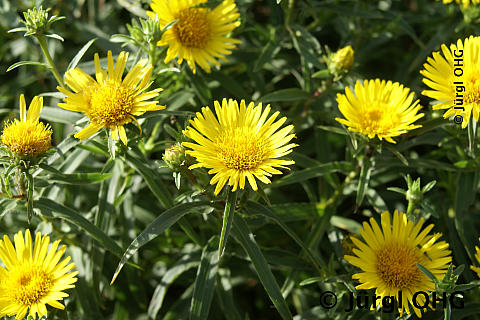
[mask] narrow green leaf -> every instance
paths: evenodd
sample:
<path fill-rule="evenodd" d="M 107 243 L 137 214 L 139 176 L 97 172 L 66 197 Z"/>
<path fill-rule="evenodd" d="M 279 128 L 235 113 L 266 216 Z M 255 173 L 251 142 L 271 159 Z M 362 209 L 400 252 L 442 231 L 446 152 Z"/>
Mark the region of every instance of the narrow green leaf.
<path fill-rule="evenodd" d="M 47 198 L 41 198 L 35 202 L 35 207 L 41 210 L 51 211 L 54 215 L 55 217 L 62 218 L 70 222 L 86 231 L 90 235 L 108 250 L 117 256 L 121 258 L 123 251 L 119 245 L 93 224 L 82 216 L 72 209 L 55 202 Z"/>
<path fill-rule="evenodd" d="M 345 162 L 337 162 L 337 161 L 320 165 L 310 168 L 299 171 L 292 172 L 292 173 L 272 183 L 271 187 L 278 187 L 300 182 L 314 178 L 317 178 L 330 173 L 339 172 L 347 173 L 353 169 L 352 163 L 344 161 Z"/>
<path fill-rule="evenodd" d="M 431 280 L 435 283 L 437 283 L 440 281 L 435 277 L 436 276 L 432 273 L 426 268 L 420 264 L 418 263 L 416 263 L 417 267 Z"/>
<path fill-rule="evenodd" d="M 113 283 L 123 267 L 130 257 L 134 255 L 141 247 L 157 237 L 174 224 L 183 216 L 203 206 L 209 206 L 209 201 L 199 201 L 195 202 L 181 204 L 165 211 L 152 222 L 129 246 L 123 255 L 112 278 L 111 285 Z"/>
<path fill-rule="evenodd" d="M 218 269 L 218 275 L 216 279 L 216 286 L 217 300 L 222 310 L 226 320 L 244 320 L 240 315 L 236 306 L 232 291 L 232 285 L 230 277 L 230 269 Z"/>
<path fill-rule="evenodd" d="M 293 320 L 291 313 L 285 300 L 283 297 L 275 278 L 270 269 L 266 260 L 256 242 L 253 235 L 245 221 L 237 214 L 234 219 L 234 222 L 232 230 L 234 236 L 236 240 L 244 249 L 250 258 L 260 280 L 267 293 L 281 316 L 285 320 Z"/>
<path fill-rule="evenodd" d="M 47 67 L 48 69 L 48 65 L 44 63 L 33 61 L 22 61 L 15 63 L 8 67 L 9 68 L 5 71 L 8 72 L 18 67 L 25 65 L 33 65 Z"/>
<path fill-rule="evenodd" d="M 56 148 L 57 152 L 52 155 L 48 157 L 46 163 L 50 165 L 60 158 L 60 157 L 64 157 L 67 152 L 71 149 L 78 145 L 80 142 L 80 140 L 73 137 L 73 134 L 72 134 L 61 142 Z"/>
<path fill-rule="evenodd" d="M 26 32 L 27 30 L 27 28 L 25 27 L 19 27 L 17 28 L 11 29 L 7 31 L 7 33 L 22 32 Z"/>
<path fill-rule="evenodd" d="M 253 68 L 253 72 L 257 72 L 261 70 L 264 65 L 269 61 L 271 61 L 278 52 L 280 48 L 278 43 L 273 41 L 270 41 L 262 50 L 260 54 L 260 55 L 255 63 Z"/>
<path fill-rule="evenodd" d="M 232 96 L 240 99 L 245 97 L 249 95 L 248 94 L 245 90 L 243 86 L 233 77 L 230 76 L 223 72 L 214 72 L 210 74 L 209 73 L 209 77 L 219 82 L 221 87 L 225 88 Z"/>
<path fill-rule="evenodd" d="M 57 34 L 43 34 L 47 37 L 52 38 L 58 40 L 62 42 L 64 42 L 64 38 Z"/>
<path fill-rule="evenodd" d="M 267 94 L 259 99 L 260 102 L 267 103 L 281 101 L 290 101 L 305 100 L 310 98 L 312 96 L 309 93 L 297 88 L 291 88 L 289 89 L 283 89 Z"/>
<path fill-rule="evenodd" d="M 270 219 L 280 226 L 300 247 L 304 250 L 314 266 L 319 270 L 326 268 L 326 264 L 317 256 L 313 254 L 313 253 L 294 232 L 280 219 L 278 215 L 267 207 L 255 202 L 248 201 L 246 205 L 246 210 L 253 214 L 259 214 L 264 216 Z"/>
<path fill-rule="evenodd" d="M 196 277 L 190 310 L 190 320 L 200 320 L 207 319 L 214 292 L 215 288 L 215 281 L 217 273 L 219 261 L 219 256 L 217 253 L 217 248 L 219 239 L 218 236 L 213 236 L 203 250 L 199 268 Z"/>
<path fill-rule="evenodd" d="M 34 180 L 32 176 L 29 172 L 26 172 L 25 175 L 27 182 L 28 186 L 27 187 L 27 216 L 28 222 L 30 225 L 31 219 L 33 215 L 33 205 L 34 207 L 33 200 L 34 184 Z"/>
<path fill-rule="evenodd" d="M 184 256 L 171 268 L 167 271 L 165 273 L 156 288 L 153 295 L 148 308 L 148 314 L 150 318 L 155 319 L 157 318 L 157 315 L 162 306 L 164 298 L 167 292 L 168 287 L 182 274 L 190 269 L 198 266 L 200 262 L 200 254 L 196 254 L 192 253 Z"/>
<path fill-rule="evenodd" d="M 111 177 L 113 175 L 110 173 L 85 173 L 65 174 L 59 171 L 52 167 L 45 164 L 40 164 L 40 168 L 50 173 L 49 174 L 49 180 L 53 182 L 64 184 L 70 184 L 74 185 L 81 184 L 87 184 L 98 183 L 102 181 Z"/>
<path fill-rule="evenodd" d="M 365 195 L 365 192 L 368 188 L 371 173 L 373 169 L 372 161 L 373 160 L 364 158 L 363 161 L 363 166 L 362 164 L 358 185 L 357 189 L 356 204 L 358 208 L 362 203 Z"/>
<path fill-rule="evenodd" d="M 222 227 L 218 249 L 218 255 L 220 258 L 223 254 L 230 231 L 233 220 L 234 215 L 237 196 L 237 192 L 232 192 L 229 188 L 228 192 L 227 199 L 225 206 L 223 218 L 223 222 Z"/>
<path fill-rule="evenodd" d="M 74 124 L 84 117 L 78 113 L 62 109 L 57 107 L 53 107 L 43 106 L 42 111 L 39 118 L 50 121 L 68 124 Z"/>
<path fill-rule="evenodd" d="M 85 44 L 78 52 L 67 67 L 67 71 L 72 69 L 76 67 L 79 62 L 86 52 L 90 47 L 97 39 L 96 37 Z"/>
<path fill-rule="evenodd" d="M 305 286 L 313 283 L 322 282 L 322 283 L 325 282 L 325 278 L 323 277 L 311 277 L 313 278 L 308 278 L 304 280 L 299 283 L 300 286 Z"/>
<path fill-rule="evenodd" d="M 324 69 L 317 72 L 312 75 L 312 78 L 322 79 L 326 79 L 331 77 L 331 75 L 328 69 Z"/>
<path fill-rule="evenodd" d="M 172 198 L 169 191 L 162 183 L 161 179 L 156 172 L 139 159 L 127 153 L 126 156 L 127 163 L 135 169 L 143 178 L 154 195 L 158 200 L 164 208 L 169 208 L 173 206 Z"/>
<path fill-rule="evenodd" d="M 408 161 L 395 147 L 390 145 L 391 144 L 386 144 L 387 148 L 388 149 L 406 166 L 408 166 Z"/>

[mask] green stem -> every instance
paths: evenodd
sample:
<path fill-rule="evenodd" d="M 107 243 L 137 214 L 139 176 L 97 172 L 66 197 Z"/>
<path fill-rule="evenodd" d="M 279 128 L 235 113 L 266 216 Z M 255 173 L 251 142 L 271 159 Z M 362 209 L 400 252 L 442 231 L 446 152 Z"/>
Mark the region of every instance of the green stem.
<path fill-rule="evenodd" d="M 50 69 L 58 83 L 62 88 L 65 88 L 65 85 L 56 67 L 48 50 L 48 48 L 46 40 L 44 35 L 36 35 L 36 37 L 39 43 L 46 60 L 50 68 Z"/>
<path fill-rule="evenodd" d="M 150 63 L 154 68 L 157 62 L 156 55 L 157 57 L 156 50 L 156 44 L 152 43 L 150 43 L 149 52 L 148 52 Z"/>
<path fill-rule="evenodd" d="M 220 259 L 224 251 L 230 230 L 232 225 L 237 196 L 237 192 L 232 192 L 229 187 L 228 191 L 227 200 L 225 206 L 223 218 L 223 223 L 220 237 L 219 248 L 218 254 Z"/>
<path fill-rule="evenodd" d="M 288 5 L 287 13 L 286 17 L 286 21 L 285 22 L 288 27 L 290 25 L 293 13 L 294 6 L 295 4 L 295 0 L 289 0 Z"/>
<path fill-rule="evenodd" d="M 324 208 L 330 207 L 336 203 L 338 199 L 342 196 L 344 188 L 349 184 L 350 184 L 353 179 L 357 176 L 358 172 L 359 171 L 354 170 L 349 173 L 342 184 L 341 184 L 339 188 L 337 188 L 333 195 L 326 201 L 323 207 Z"/>
<path fill-rule="evenodd" d="M 408 203 L 406 215 L 408 216 L 406 217 L 411 217 L 413 214 L 415 207 L 415 205 L 413 201 L 409 201 Z"/>

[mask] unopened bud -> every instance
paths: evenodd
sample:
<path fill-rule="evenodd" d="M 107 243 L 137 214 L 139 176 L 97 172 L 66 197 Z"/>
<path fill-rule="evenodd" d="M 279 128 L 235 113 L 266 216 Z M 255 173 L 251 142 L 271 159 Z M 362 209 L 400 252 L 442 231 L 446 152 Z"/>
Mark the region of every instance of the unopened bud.
<path fill-rule="evenodd" d="M 186 156 L 185 150 L 181 145 L 177 143 L 166 149 L 162 158 L 167 166 L 173 171 L 178 171 L 180 167 L 180 166 L 186 165 L 187 167 L 190 162 L 191 157 L 187 155 Z"/>
<path fill-rule="evenodd" d="M 332 73 L 339 73 L 349 71 L 353 65 L 354 59 L 354 51 L 350 45 L 349 45 L 334 53 L 332 56 L 329 67 L 330 68 Z"/>

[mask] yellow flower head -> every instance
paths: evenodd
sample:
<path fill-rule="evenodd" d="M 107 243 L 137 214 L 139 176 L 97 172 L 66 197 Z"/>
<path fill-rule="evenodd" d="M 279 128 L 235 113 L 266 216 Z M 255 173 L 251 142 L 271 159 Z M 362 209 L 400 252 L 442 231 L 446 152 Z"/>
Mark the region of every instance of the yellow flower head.
<path fill-rule="evenodd" d="M 191 125 L 184 130 L 184 134 L 199 144 L 184 142 L 183 145 L 194 150 L 185 152 L 196 158 L 198 163 L 188 167 L 191 169 L 201 167 L 210 169 L 209 174 L 215 174 L 209 183 L 216 184 L 215 194 L 219 193 L 226 183 L 233 187 L 232 192 L 238 188 L 244 189 L 246 178 L 253 189 L 257 190 L 255 177 L 266 184 L 270 183 L 269 177 L 273 174 L 282 174 L 276 167 L 289 169 L 285 165 L 292 165 L 294 161 L 277 159 L 292 152 L 292 148 L 298 145 L 288 142 L 295 136 L 292 132 L 293 124 L 278 130 L 286 120 L 286 116 L 275 122 L 279 112 L 275 113 L 267 119 L 270 112 L 269 104 L 264 111 L 260 102 L 256 107 L 252 101 L 247 105 L 242 99 L 239 106 L 237 101 L 223 99 L 222 105 L 218 101 L 214 101 L 216 117 L 208 107 L 202 108 L 202 113 L 198 113 L 195 119 L 190 121 Z"/>
<path fill-rule="evenodd" d="M 427 292 L 435 289 L 435 284 L 417 267 L 417 263 L 428 269 L 438 279 L 442 279 L 451 261 L 451 252 L 448 248 L 448 244 L 444 241 L 436 242 L 442 234 L 427 235 L 435 225 L 429 225 L 420 232 L 424 221 L 423 218 L 416 224 L 408 220 L 406 214 L 395 211 L 392 225 L 389 211 L 381 214 L 381 228 L 372 217 L 370 223 L 364 222 L 360 233 L 364 242 L 354 237 L 351 238 L 357 248 L 353 250 L 354 255 L 345 255 L 344 258 L 350 263 L 364 271 L 353 275 L 353 279 L 358 279 L 361 284 L 356 286 L 357 289 L 376 289 L 376 295 L 381 297 L 392 296 L 399 300 L 398 292 L 402 291 L 402 305 L 398 305 L 401 315 L 405 311 L 410 314 L 410 305 L 413 306 L 412 298 L 415 293 L 422 291 Z M 419 295 L 417 299 L 417 305 L 423 306 L 425 302 L 423 296 Z M 422 313 L 417 308 L 413 307 L 415 313 L 420 317 Z"/>
<path fill-rule="evenodd" d="M 475 246 L 476 251 L 475 256 L 476 259 L 479 264 L 480 262 L 480 250 L 478 246 Z M 471 269 L 475 272 L 476 272 L 479 277 L 480 277 L 480 267 L 470 266 Z M 479 240 L 480 242 L 480 239 Z"/>
<path fill-rule="evenodd" d="M 224 56 L 231 54 L 231 49 L 234 49 L 241 41 L 227 37 L 227 35 L 240 25 L 239 14 L 234 0 L 224 0 L 214 9 L 195 7 L 196 6 L 207 3 L 207 0 L 153 0 L 151 4 L 152 11 L 146 12 L 152 18 L 159 16 L 161 28 L 176 19 L 179 19 L 173 26 L 163 34 L 162 39 L 158 43 L 159 46 L 168 45 L 167 55 L 164 62 L 167 63 L 177 57 L 179 65 L 185 59 L 194 73 L 196 72 L 195 64 L 198 64 L 205 72 L 210 72 L 210 63 L 219 66 L 217 58 L 227 61 Z"/>
<path fill-rule="evenodd" d="M 156 101 L 148 101 L 157 96 L 162 89 L 158 88 L 150 91 L 146 91 L 150 85 L 149 81 L 153 68 L 144 58 L 138 62 L 122 80 L 122 76 L 128 59 L 128 53 L 120 52 L 115 68 L 111 51 L 108 51 L 107 59 L 108 63 L 108 72 L 101 67 L 98 54 L 94 54 L 96 80 L 77 67 L 67 72 L 65 76 L 65 82 L 74 92 L 58 87 L 56 88 L 65 95 L 64 102 L 57 104 L 63 109 L 84 113 L 90 120 L 90 124 L 74 136 L 81 140 L 88 138 L 103 128 L 110 129 L 113 140 L 120 140 L 127 146 L 127 138 L 124 125 L 136 120 L 134 116 L 139 116 L 148 111 L 162 110 L 166 107 L 158 105 Z"/>
<path fill-rule="evenodd" d="M 468 8 L 470 5 L 471 4 L 479 4 L 480 2 L 480 0 L 455 0 L 455 2 L 459 4 L 462 4 L 464 8 Z M 453 2 L 454 0 L 443 0 L 443 4 L 448 4 Z M 435 1 L 439 1 L 441 0 L 437 0 Z"/>
<path fill-rule="evenodd" d="M 377 80 L 365 80 L 363 84 L 359 81 L 356 82 L 353 93 L 347 86 L 344 94 L 337 94 L 337 100 L 339 109 L 346 119 L 336 118 L 334 119 L 347 126 L 350 131 L 362 133 L 372 140 L 376 135 L 380 140 L 384 139 L 392 143 L 396 142 L 391 138 L 397 136 L 411 130 L 422 126 L 412 124 L 425 114 L 416 114 L 421 108 L 417 99 L 412 105 L 414 93 L 399 83 L 388 81 L 376 79 Z"/>
<path fill-rule="evenodd" d="M 78 271 L 70 272 L 75 266 L 70 261 L 70 256 L 60 261 L 66 249 L 64 245 L 57 251 L 60 240 L 53 242 L 49 250 L 50 238 L 37 233 L 33 247 L 30 231 L 26 230 L 24 238 L 20 230 L 14 237 L 15 248 L 5 234 L 0 243 L 0 258 L 5 266 L 0 268 L 0 317 L 16 315 L 16 319 L 23 319 L 27 313 L 35 318 L 37 314 L 41 316 L 47 313 L 47 304 L 55 308 L 64 310 L 64 305 L 58 302 L 69 295 L 64 290 L 74 287 Z"/>
<path fill-rule="evenodd" d="M 480 107 L 480 37 L 475 37 L 471 36 L 463 41 L 459 39 L 456 44 L 451 44 L 449 49 L 444 43 L 441 47 L 443 56 L 438 52 L 433 52 L 433 58 L 427 58 L 427 62 L 423 65 L 425 69 L 419 72 L 424 76 L 423 82 L 432 90 L 425 90 L 421 93 L 440 102 L 432 107 L 434 110 L 443 109 L 448 109 L 444 115 L 444 119 L 456 115 L 463 115 L 462 129 L 467 126 L 471 116 L 478 122 Z"/>
<path fill-rule="evenodd" d="M 13 121 L 6 121 L 4 129 L 1 138 L 2 143 L 10 149 L 13 153 L 28 156 L 37 155 L 43 153 L 50 148 L 52 131 L 49 125 L 45 125 L 38 120 L 43 106 L 43 98 L 35 96 L 31 102 L 27 114 L 26 103 L 23 93 L 20 97 L 20 121 L 16 119 Z"/>

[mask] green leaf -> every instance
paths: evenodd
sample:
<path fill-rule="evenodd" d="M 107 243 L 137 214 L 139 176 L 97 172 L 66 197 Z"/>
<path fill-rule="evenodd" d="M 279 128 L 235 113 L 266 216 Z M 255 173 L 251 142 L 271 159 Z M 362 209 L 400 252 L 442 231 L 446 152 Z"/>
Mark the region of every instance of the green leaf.
<path fill-rule="evenodd" d="M 86 52 L 90 47 L 97 39 L 96 37 L 85 44 L 78 52 L 67 67 L 67 71 L 68 71 L 76 67 L 79 62 Z"/>
<path fill-rule="evenodd" d="M 81 184 L 87 184 L 98 183 L 102 181 L 111 177 L 113 175 L 110 173 L 85 173 L 65 174 L 58 170 L 52 167 L 45 164 L 40 164 L 40 168 L 50 173 L 49 179 L 50 181 L 63 184 L 70 184 L 74 185 Z"/>
<path fill-rule="evenodd" d="M 322 283 L 325 282 L 325 277 L 311 277 L 313 278 L 308 278 L 304 280 L 299 283 L 299 286 L 305 286 L 313 283 L 322 282 Z"/>
<path fill-rule="evenodd" d="M 210 74 L 209 73 L 209 77 L 219 82 L 221 87 L 225 88 L 230 94 L 237 98 L 242 99 L 248 96 L 248 94 L 243 87 L 235 78 L 228 75 L 222 72 L 214 72 Z"/>
<path fill-rule="evenodd" d="M 30 225 L 31 219 L 33 215 L 33 207 L 34 205 L 33 200 L 34 184 L 34 180 L 32 176 L 29 172 L 26 172 L 25 175 L 27 182 L 28 186 L 27 191 L 27 212 L 28 222 Z"/>
<path fill-rule="evenodd" d="M 148 308 L 148 314 L 150 318 L 155 319 L 157 318 L 157 315 L 163 303 L 164 298 L 167 292 L 168 287 L 182 274 L 190 269 L 199 266 L 200 254 L 195 253 L 191 253 L 182 257 L 173 267 L 166 271 L 156 288 L 153 295 Z"/>
<path fill-rule="evenodd" d="M 14 65 L 9 66 L 6 72 L 8 72 L 18 67 L 25 65 L 33 65 L 47 67 L 48 69 L 48 65 L 44 63 L 33 61 L 22 61 L 18 62 L 13 64 Z"/>
<path fill-rule="evenodd" d="M 157 237 L 174 224 L 183 216 L 201 207 L 210 205 L 210 202 L 206 201 L 194 202 L 181 204 L 165 211 L 152 222 L 129 246 L 123 255 L 112 278 L 111 285 L 113 283 L 123 267 L 130 257 L 134 255 L 141 247 Z"/>
<path fill-rule="evenodd" d="M 231 228 L 235 211 L 236 201 L 237 197 L 237 193 L 232 191 L 228 188 L 228 193 L 224 211 L 222 228 L 220 238 L 218 249 L 218 255 L 220 258 L 223 254 Z"/>
<path fill-rule="evenodd" d="M 275 55 L 279 52 L 280 48 L 278 42 L 270 41 L 262 50 L 259 57 L 255 63 L 253 68 L 253 72 L 257 72 L 261 70 L 265 63 L 272 61 Z"/>
<path fill-rule="evenodd" d="M 47 198 L 41 198 L 35 202 L 35 207 L 41 210 L 51 211 L 55 217 L 62 218 L 68 221 L 84 230 L 108 250 L 117 256 L 121 258 L 123 252 L 122 248 L 102 231 L 89 221 L 72 209 L 55 202 Z"/>
<path fill-rule="evenodd" d="M 127 153 L 126 156 L 127 163 L 135 169 L 143 178 L 154 195 L 158 200 L 164 208 L 170 208 L 173 204 L 172 198 L 169 191 L 163 184 L 157 172 L 152 169 L 146 165 L 143 161 Z"/>
<path fill-rule="evenodd" d="M 199 268 L 196 277 L 190 310 L 190 320 L 200 320 L 207 319 L 215 288 L 215 283 L 219 261 L 219 256 L 217 253 L 218 242 L 219 240 L 218 236 L 213 236 L 203 250 Z"/>
<path fill-rule="evenodd" d="M 326 126 L 320 125 L 316 127 L 318 128 L 329 132 L 330 132 L 342 135 L 348 135 L 346 130 L 343 129 L 338 127 L 330 126 Z"/>
<path fill-rule="evenodd" d="M 66 110 L 56 107 L 52 107 L 44 106 L 40 115 L 40 118 L 43 119 L 54 122 L 69 124 L 74 124 L 78 121 L 84 117 L 76 112 Z"/>
<path fill-rule="evenodd" d="M 278 187 L 300 182 L 314 178 L 317 178 L 330 173 L 339 172 L 347 173 L 353 169 L 352 163 L 344 161 L 342 162 L 336 161 L 325 164 L 319 165 L 315 167 L 310 168 L 299 171 L 292 172 L 292 173 L 272 183 L 272 187 Z"/>
<path fill-rule="evenodd" d="M 362 204 L 364 196 L 365 196 L 365 192 L 368 188 L 371 173 L 373 169 L 372 159 L 366 159 L 366 157 L 364 157 L 359 179 L 357 190 L 356 202 L 356 206 L 358 207 Z"/>
<path fill-rule="evenodd" d="M 7 31 L 7 33 L 22 32 L 26 32 L 27 30 L 27 28 L 25 27 L 19 27 L 17 28 L 11 29 Z"/>
<path fill-rule="evenodd" d="M 226 320 L 243 320 L 239 313 L 235 304 L 235 300 L 232 293 L 232 286 L 229 269 L 218 269 L 218 275 L 216 279 L 216 284 L 217 300 L 222 310 Z"/>
<path fill-rule="evenodd" d="M 51 38 L 64 42 L 64 38 L 57 34 L 43 34 L 47 37 Z"/>
<path fill-rule="evenodd" d="M 278 225 L 299 245 L 305 252 L 310 259 L 312 263 L 319 271 L 323 268 L 326 268 L 326 264 L 308 248 L 298 236 L 280 219 L 278 215 L 267 207 L 255 202 L 247 201 L 246 208 L 249 213 L 262 215 L 268 218 L 273 221 Z"/>
<path fill-rule="evenodd" d="M 291 26 L 292 30 L 291 34 L 294 46 L 297 51 L 304 60 L 305 62 L 310 64 L 314 66 L 319 69 L 323 69 L 325 67 L 320 59 L 322 50 L 320 45 L 317 39 L 313 35 L 300 25 Z"/>
<path fill-rule="evenodd" d="M 386 144 L 388 150 L 390 150 L 404 165 L 408 167 L 408 162 L 406 158 L 394 147 L 389 144 Z"/>
<path fill-rule="evenodd" d="M 71 149 L 78 145 L 80 142 L 80 140 L 73 137 L 73 134 L 72 134 L 61 142 L 56 148 L 57 152 L 52 155 L 48 157 L 46 163 L 50 165 L 60 158 L 60 157 L 64 157 L 67 152 Z"/>
<path fill-rule="evenodd" d="M 273 275 L 267 262 L 260 249 L 255 241 L 254 237 L 247 224 L 239 215 L 236 215 L 234 219 L 234 223 L 232 231 L 236 240 L 244 249 L 250 258 L 253 265 L 262 284 L 274 305 L 281 316 L 284 320 L 293 320 L 293 319 L 287 304 Z"/>
<path fill-rule="evenodd" d="M 331 75 L 328 69 L 324 69 L 317 72 L 312 75 L 312 78 L 322 79 L 326 79 L 331 77 Z"/>
<path fill-rule="evenodd" d="M 290 101 L 305 100 L 310 98 L 312 96 L 309 93 L 297 88 L 291 88 L 289 89 L 283 89 L 267 94 L 259 99 L 260 102 L 267 103 L 281 101 Z"/>
<path fill-rule="evenodd" d="M 417 267 L 431 280 L 435 283 L 437 283 L 440 281 L 435 277 L 436 276 L 432 273 L 426 268 L 420 264 L 418 263 L 416 263 Z"/>

